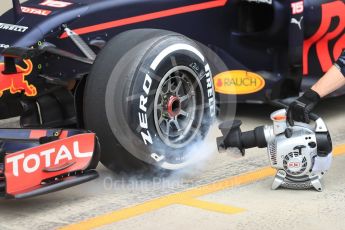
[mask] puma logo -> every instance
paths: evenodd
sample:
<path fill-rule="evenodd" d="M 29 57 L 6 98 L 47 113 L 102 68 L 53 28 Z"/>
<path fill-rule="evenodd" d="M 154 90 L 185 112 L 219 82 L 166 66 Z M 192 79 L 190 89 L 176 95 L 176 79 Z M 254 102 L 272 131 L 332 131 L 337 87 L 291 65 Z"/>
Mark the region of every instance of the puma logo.
<path fill-rule="evenodd" d="M 295 18 L 292 18 L 291 21 L 292 24 L 297 24 L 300 30 L 302 29 L 302 23 L 301 25 L 303 18 L 303 16 L 302 16 L 299 21 Z"/>

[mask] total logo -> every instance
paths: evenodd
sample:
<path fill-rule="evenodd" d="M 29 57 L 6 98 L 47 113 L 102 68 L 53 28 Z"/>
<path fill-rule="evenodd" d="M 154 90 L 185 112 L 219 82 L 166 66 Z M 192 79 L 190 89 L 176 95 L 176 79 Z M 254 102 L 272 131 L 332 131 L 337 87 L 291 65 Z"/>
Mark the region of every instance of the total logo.
<path fill-rule="evenodd" d="M 25 7 L 21 7 L 22 12 L 24 13 L 38 15 L 45 16 L 49 16 L 47 15 L 51 14 L 52 11 L 48 10 L 39 9 L 35 8 Z"/>
<path fill-rule="evenodd" d="M 63 145 L 57 149 L 53 148 L 48 149 L 36 154 L 32 154 L 26 155 L 24 153 L 11 157 L 6 158 L 6 164 L 11 165 L 13 176 L 18 177 L 22 175 L 19 173 L 30 174 L 35 173 L 39 169 L 49 168 L 53 166 L 58 166 L 67 161 L 72 163 L 74 159 L 79 158 L 89 158 L 93 156 L 93 152 L 81 152 L 79 149 L 79 142 L 75 141 L 73 144 L 73 148 L 71 151 L 67 146 Z"/>
<path fill-rule="evenodd" d="M 85 170 L 91 163 L 95 145 L 95 134 L 91 133 L 85 133 L 62 139 L 17 152 L 6 155 L 4 163 L 5 161 L 6 192 L 9 194 L 16 194 L 41 185 L 42 181 L 71 172 Z"/>
<path fill-rule="evenodd" d="M 265 86 L 265 80 L 259 75 L 255 73 L 239 70 L 229 71 L 221 73 L 214 77 L 215 91 L 219 93 L 231 95 L 238 95 L 249 94 L 261 91 Z"/>

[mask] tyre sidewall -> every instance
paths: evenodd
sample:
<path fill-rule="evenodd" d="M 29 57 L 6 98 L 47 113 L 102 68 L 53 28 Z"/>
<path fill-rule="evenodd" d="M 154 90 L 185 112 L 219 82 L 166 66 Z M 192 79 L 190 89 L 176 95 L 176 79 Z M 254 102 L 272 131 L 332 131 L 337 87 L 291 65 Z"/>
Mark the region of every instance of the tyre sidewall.
<path fill-rule="evenodd" d="M 183 167 L 189 163 L 188 155 L 188 151 L 195 142 L 202 141 L 214 119 L 215 113 L 215 98 L 211 71 L 207 60 L 201 52 L 199 47 L 192 41 L 182 36 L 176 35 L 171 35 L 162 38 L 154 43 L 146 41 L 134 48 L 126 54 L 114 69 L 106 90 L 106 107 L 109 124 L 114 134 L 118 140 L 125 148 L 139 159 L 166 169 L 177 169 Z M 200 128 L 198 132 L 191 143 L 184 147 L 176 149 L 168 146 L 163 142 L 157 132 L 154 117 L 154 104 L 156 92 L 163 77 L 166 73 L 176 65 L 186 67 L 193 71 L 200 81 L 203 97 L 203 115 Z M 127 82 L 123 82 L 114 76 L 122 73 L 130 75 Z M 140 101 L 143 96 L 147 101 L 145 105 L 146 111 L 144 111 L 140 105 Z M 157 67 L 152 70 L 153 62 L 155 62 Z M 137 50 L 144 50 L 139 54 Z M 135 60 L 131 59 L 135 55 Z M 118 129 L 120 124 L 121 130 Z M 130 141 L 128 137 L 132 137 Z M 148 44 L 151 44 L 148 49 Z"/>

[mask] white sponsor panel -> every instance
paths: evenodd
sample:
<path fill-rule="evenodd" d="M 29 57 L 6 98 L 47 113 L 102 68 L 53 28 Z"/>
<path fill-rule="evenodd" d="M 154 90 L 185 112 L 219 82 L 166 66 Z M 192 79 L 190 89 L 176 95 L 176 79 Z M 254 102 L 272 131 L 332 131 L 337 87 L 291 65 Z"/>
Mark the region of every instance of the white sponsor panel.
<path fill-rule="evenodd" d="M 0 48 L 9 48 L 9 45 L 5 44 L 0 44 Z"/>
<path fill-rule="evenodd" d="M 4 23 L 0 23 L 0 28 L 1 30 L 5 30 L 19 32 L 23 33 L 29 28 L 25 26 L 24 26 L 9 24 Z"/>
<path fill-rule="evenodd" d="M 303 13 L 304 9 L 304 2 L 302 1 L 298 1 L 300 2 L 291 3 L 292 13 L 293 15 L 298 14 L 299 14 Z"/>
<path fill-rule="evenodd" d="M 64 8 L 73 4 L 74 3 L 62 1 L 52 0 L 47 0 L 41 3 L 40 4 L 40 5 L 45 6 L 47 6 L 55 8 Z"/>
<path fill-rule="evenodd" d="M 272 4 L 272 0 L 246 0 L 249 2 L 262 3 L 271 5 Z"/>

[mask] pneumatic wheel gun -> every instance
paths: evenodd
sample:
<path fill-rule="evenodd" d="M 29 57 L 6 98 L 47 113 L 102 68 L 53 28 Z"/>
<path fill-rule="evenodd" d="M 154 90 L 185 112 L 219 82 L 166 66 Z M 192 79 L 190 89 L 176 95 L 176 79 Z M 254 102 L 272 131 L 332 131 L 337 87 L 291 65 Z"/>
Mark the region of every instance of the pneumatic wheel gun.
<path fill-rule="evenodd" d="M 314 188 L 318 191 L 322 191 L 322 185 L 320 181 L 323 176 L 331 166 L 332 158 L 332 143 L 330 135 L 326 125 L 322 119 L 313 113 L 310 118 L 314 121 L 312 125 L 297 122 L 291 127 L 286 120 L 286 110 L 282 109 L 271 114 L 271 119 L 274 125 L 257 127 L 252 131 L 242 132 L 240 127 L 242 122 L 238 120 L 232 121 L 228 121 L 221 123 L 219 127 L 224 137 L 217 137 L 217 145 L 219 151 L 225 150 L 229 148 L 237 148 L 241 151 L 243 156 L 245 153 L 245 149 L 256 147 L 263 148 L 267 148 L 268 157 L 273 168 L 278 169 L 272 186 L 272 190 L 281 187 L 293 189 L 307 189 Z"/>

